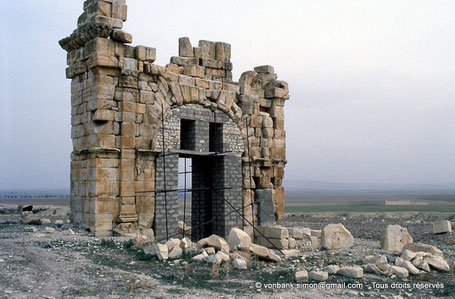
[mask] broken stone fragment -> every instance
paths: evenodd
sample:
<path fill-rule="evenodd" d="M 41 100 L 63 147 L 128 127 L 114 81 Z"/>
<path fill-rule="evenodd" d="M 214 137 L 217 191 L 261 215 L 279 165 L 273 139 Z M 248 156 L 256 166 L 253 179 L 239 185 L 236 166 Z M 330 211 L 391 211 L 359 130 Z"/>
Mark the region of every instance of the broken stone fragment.
<path fill-rule="evenodd" d="M 132 35 L 120 29 L 114 29 L 111 36 L 112 36 L 112 39 L 124 43 L 131 43 L 133 42 L 133 38 Z"/>
<path fill-rule="evenodd" d="M 401 257 L 405 260 L 409 261 L 413 260 L 416 256 L 416 254 L 415 253 L 411 251 L 406 249 L 407 250 L 403 250 Z"/>
<path fill-rule="evenodd" d="M 401 266 L 403 264 L 404 260 L 404 259 L 400 257 L 396 257 L 395 260 L 395 262 L 394 262 L 396 266 Z"/>
<path fill-rule="evenodd" d="M 215 254 L 221 259 L 221 261 L 225 262 L 229 262 L 230 260 L 230 259 L 229 255 L 221 251 L 219 251 Z"/>
<path fill-rule="evenodd" d="M 309 281 L 308 272 L 305 270 L 301 271 L 299 271 L 295 273 L 295 276 L 296 282 L 307 282 Z"/>
<path fill-rule="evenodd" d="M 181 257 L 183 253 L 183 251 L 181 247 L 179 246 L 174 246 L 172 250 L 169 253 L 168 258 L 171 259 L 177 259 Z"/>
<path fill-rule="evenodd" d="M 197 243 L 197 245 L 199 248 L 203 248 L 207 246 L 207 244 L 208 238 L 202 238 L 204 239 L 200 239 Z"/>
<path fill-rule="evenodd" d="M 51 220 L 45 218 L 41 218 L 43 219 L 40 219 L 40 224 L 43 225 L 50 225 L 52 223 Z"/>
<path fill-rule="evenodd" d="M 277 263 L 281 261 L 281 258 L 276 254 L 274 250 L 269 250 L 269 255 L 268 253 L 267 259 L 274 262 L 278 262 Z"/>
<path fill-rule="evenodd" d="M 405 260 L 400 266 L 408 270 L 409 274 L 415 275 L 419 273 L 420 271 L 409 261 Z"/>
<path fill-rule="evenodd" d="M 381 248 L 387 250 L 394 252 L 401 252 L 404 246 L 408 244 L 413 242 L 413 239 L 408 232 L 407 229 L 402 227 L 398 225 L 388 225 L 384 231 L 382 237 L 380 241 Z"/>
<path fill-rule="evenodd" d="M 258 66 L 254 68 L 254 71 L 258 73 L 274 74 L 274 67 L 269 65 L 265 65 L 261 66 Z"/>
<path fill-rule="evenodd" d="M 204 261 L 208 262 L 209 263 L 216 264 L 220 264 L 222 261 L 221 257 L 219 255 L 213 254 L 215 255 L 209 255 L 208 257 L 204 257 Z"/>
<path fill-rule="evenodd" d="M 240 258 L 237 258 L 233 260 L 232 264 L 235 269 L 246 270 L 247 268 L 247 264 L 245 260 Z"/>
<path fill-rule="evenodd" d="M 435 256 L 443 256 L 443 254 L 441 250 L 440 250 L 436 247 L 435 246 L 422 243 L 410 243 L 412 244 L 408 244 L 402 249 L 405 250 L 409 250 L 415 253 L 420 252 L 425 252 Z"/>
<path fill-rule="evenodd" d="M 322 271 L 327 272 L 329 274 L 337 274 L 340 269 L 340 267 L 336 265 L 330 265 L 322 269 Z"/>
<path fill-rule="evenodd" d="M 159 244 L 154 244 L 153 247 L 154 247 L 153 250 L 155 254 L 158 258 L 160 260 L 167 260 L 169 256 L 168 254 L 169 254 L 168 248 L 166 245 L 157 243 Z"/>
<path fill-rule="evenodd" d="M 326 281 L 328 278 L 328 273 L 323 271 L 312 271 L 308 273 L 308 276 L 310 280 L 313 280 L 321 282 L 322 281 Z"/>
<path fill-rule="evenodd" d="M 365 256 L 362 261 L 363 261 L 364 264 L 374 264 L 378 261 L 385 258 L 385 262 L 387 262 L 387 260 L 384 256 L 380 255 L 367 255 L 369 256 Z"/>
<path fill-rule="evenodd" d="M 340 270 L 336 273 L 344 276 L 359 279 L 363 277 L 363 269 L 360 267 L 343 267 L 339 269 Z"/>
<path fill-rule="evenodd" d="M 192 258 L 193 261 L 203 262 L 205 257 L 204 256 L 203 254 L 199 254 L 193 257 Z"/>
<path fill-rule="evenodd" d="M 402 267 L 396 266 L 391 266 L 392 271 L 392 275 L 396 275 L 398 279 L 399 278 L 407 278 L 409 275 L 409 273 L 407 269 Z"/>
<path fill-rule="evenodd" d="M 255 244 L 250 244 L 249 249 L 251 252 L 253 254 L 259 257 L 266 258 L 267 258 L 269 253 L 269 249 L 263 246 Z"/>
<path fill-rule="evenodd" d="M 192 244 L 191 240 L 185 237 L 185 238 L 182 239 L 179 245 L 182 249 L 187 249 L 191 247 L 192 245 Z"/>
<path fill-rule="evenodd" d="M 302 240 L 296 240 L 296 244 L 297 248 L 303 251 L 313 251 L 319 248 L 319 241 L 317 237 L 313 236 L 304 235 Z"/>
<path fill-rule="evenodd" d="M 64 224 L 63 220 L 55 220 L 54 223 L 55 225 L 60 226 Z"/>
<path fill-rule="evenodd" d="M 165 246 L 167 246 L 169 252 L 171 252 L 172 251 L 174 247 L 179 247 L 180 245 L 181 240 L 180 242 L 180 240 L 175 238 L 172 238 L 168 240 L 165 244 Z"/>
<path fill-rule="evenodd" d="M 229 251 L 229 246 L 227 242 L 221 237 L 213 234 L 208 238 L 206 242 L 207 246 L 213 247 L 217 249 L 217 250 L 221 250 L 223 248 Z"/>
<path fill-rule="evenodd" d="M 202 250 L 208 254 L 206 255 L 214 255 L 216 251 L 215 252 L 215 248 L 211 247 L 208 247 Z"/>
<path fill-rule="evenodd" d="M 374 264 L 368 264 L 364 267 L 364 271 L 367 273 L 373 273 L 379 275 L 384 275 L 384 272 L 381 270 Z"/>
<path fill-rule="evenodd" d="M 244 231 L 237 228 L 232 228 L 230 231 L 228 239 L 228 244 L 231 250 L 238 250 L 236 249 L 242 250 L 246 250 L 251 244 L 251 239 L 249 235 L 245 232 Z"/>
<path fill-rule="evenodd" d="M 354 244 L 354 239 L 350 232 L 341 224 L 328 224 L 322 231 L 321 237 L 322 241 L 322 247 L 329 249 L 346 249 L 351 248 Z"/>
<path fill-rule="evenodd" d="M 426 258 L 425 257 L 424 262 L 428 263 L 429 266 L 441 272 L 450 272 L 450 267 L 446 260 L 439 256 L 431 258 Z"/>

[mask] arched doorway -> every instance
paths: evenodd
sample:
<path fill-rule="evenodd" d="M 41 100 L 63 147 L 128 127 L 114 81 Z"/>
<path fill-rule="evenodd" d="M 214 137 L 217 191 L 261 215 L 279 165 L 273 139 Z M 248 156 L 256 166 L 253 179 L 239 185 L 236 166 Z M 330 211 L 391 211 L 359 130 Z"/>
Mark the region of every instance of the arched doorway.
<path fill-rule="evenodd" d="M 187 225 L 192 227 L 191 234 L 192 239 L 197 240 L 215 234 L 226 237 L 232 227 L 241 227 L 243 222 L 242 217 L 236 211 L 242 211 L 242 157 L 244 150 L 244 144 L 240 130 L 236 124 L 224 113 L 218 110 L 214 111 L 197 104 L 189 104 L 184 106 L 173 108 L 164 120 L 156 141 L 156 150 L 162 150 L 156 159 L 156 193 L 154 230 L 158 240 L 167 238 L 174 235 L 179 235 L 178 222 L 185 220 Z M 179 160 L 191 165 L 191 169 L 179 167 Z M 179 183 L 179 178 L 186 177 L 186 184 Z"/>

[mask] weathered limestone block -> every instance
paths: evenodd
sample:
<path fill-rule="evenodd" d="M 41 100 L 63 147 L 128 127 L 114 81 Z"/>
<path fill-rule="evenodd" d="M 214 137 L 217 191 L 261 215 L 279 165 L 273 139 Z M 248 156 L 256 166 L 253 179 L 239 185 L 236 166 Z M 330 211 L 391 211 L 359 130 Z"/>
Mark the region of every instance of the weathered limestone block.
<path fill-rule="evenodd" d="M 202 58 L 215 59 L 216 59 L 216 47 L 214 42 L 204 40 L 200 40 L 202 41 L 199 41 L 199 48 L 200 48 L 202 52 L 201 51 Z"/>
<path fill-rule="evenodd" d="M 194 53 L 192 45 L 189 38 L 187 37 L 182 37 L 180 38 L 179 39 L 179 56 L 184 57 L 194 57 Z"/>
<path fill-rule="evenodd" d="M 122 30 L 118 29 L 114 29 L 112 33 L 112 39 L 124 43 L 131 43 L 133 42 L 133 38 L 132 35 Z"/>
<path fill-rule="evenodd" d="M 380 244 L 382 249 L 388 250 L 394 252 L 401 252 L 403 248 L 408 244 L 413 242 L 413 239 L 408 232 L 407 229 L 402 227 L 398 225 L 388 225 L 383 232 L 383 236 L 381 238 Z"/>
<path fill-rule="evenodd" d="M 275 219 L 273 197 L 273 193 L 272 189 L 256 189 L 254 194 L 255 198 L 255 201 L 258 205 L 258 215 L 261 222 L 259 224 L 263 226 L 273 224 L 275 223 Z"/>
<path fill-rule="evenodd" d="M 219 61 L 229 61 L 231 57 L 231 45 L 227 43 L 219 42 L 217 42 L 215 46 L 216 48 L 215 59 Z"/>
<path fill-rule="evenodd" d="M 321 237 L 322 241 L 322 247 L 329 249 L 346 249 L 351 248 L 354 244 L 354 239 L 350 232 L 341 224 L 328 224 L 322 231 Z"/>
<path fill-rule="evenodd" d="M 249 235 L 245 232 L 237 228 L 232 228 L 229 234 L 228 243 L 231 250 L 235 250 L 238 249 L 240 250 L 249 248 L 249 247 L 251 243 L 251 239 Z"/>
<path fill-rule="evenodd" d="M 451 221 L 444 220 L 442 221 L 438 221 L 433 223 L 433 230 L 435 234 L 447 233 L 451 233 L 452 231 L 452 226 L 450 222 Z"/>
<path fill-rule="evenodd" d="M 297 271 L 295 274 L 296 283 L 297 282 L 308 282 L 309 280 L 308 272 L 305 270 L 301 271 Z"/>
<path fill-rule="evenodd" d="M 254 68 L 254 71 L 258 73 L 272 74 L 276 73 L 274 71 L 274 67 L 269 65 L 265 65 L 261 66 L 258 66 Z"/>
<path fill-rule="evenodd" d="M 135 55 L 136 59 L 143 61 L 148 61 L 153 63 L 156 59 L 156 49 L 154 48 L 142 46 L 136 46 L 135 51 Z"/>

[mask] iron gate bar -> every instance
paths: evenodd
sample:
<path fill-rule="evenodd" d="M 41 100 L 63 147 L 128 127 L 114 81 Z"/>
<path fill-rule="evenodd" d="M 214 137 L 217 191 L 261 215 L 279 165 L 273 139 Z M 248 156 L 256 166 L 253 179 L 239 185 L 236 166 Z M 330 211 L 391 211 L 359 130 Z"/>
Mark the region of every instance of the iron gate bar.
<path fill-rule="evenodd" d="M 188 192 L 197 191 L 203 191 L 215 189 L 223 190 L 226 189 L 232 189 L 232 187 L 222 187 L 216 188 L 207 187 L 203 188 L 197 188 L 179 189 L 162 190 L 146 191 L 138 191 L 135 193 L 163 193 L 168 192 L 166 193 L 173 192 L 178 192 L 182 193 L 186 191 Z"/>
<path fill-rule="evenodd" d="M 158 193 L 173 192 L 178 192 L 182 193 L 186 191 L 188 192 L 193 191 L 204 191 L 217 189 L 219 190 L 232 189 L 232 187 L 220 187 L 216 188 L 208 187 L 204 187 L 202 188 L 198 188 L 180 189 L 173 189 L 165 190 L 149 191 L 152 192 Z"/>
<path fill-rule="evenodd" d="M 184 196 L 184 214 L 183 225 L 182 230 L 183 238 L 185 238 L 185 234 L 186 218 L 186 199 L 187 191 L 186 193 L 187 181 L 187 167 L 186 162 L 187 164 L 187 158 L 184 158 L 184 170 L 185 168 L 184 177 L 184 189 L 185 187 Z"/>
<path fill-rule="evenodd" d="M 213 189 L 212 192 L 214 192 L 215 210 L 215 229 L 218 233 L 218 223 L 217 219 L 218 211 L 218 193 L 216 189 Z M 217 153 L 217 130 L 216 115 L 216 111 L 213 111 L 214 117 L 214 148 L 215 156 Z M 214 182 L 212 182 L 212 188 L 214 184 L 218 184 L 217 179 L 217 167 L 218 159 L 215 159 L 214 164 L 215 162 L 214 178 Z M 209 137 L 209 148 L 210 146 L 210 136 Z M 213 212 L 213 206 L 212 208 L 212 214 Z M 209 150 L 210 152 L 210 147 Z M 213 218 L 213 213 L 212 216 Z M 213 234 L 213 229 L 212 232 Z M 210 131 L 209 134 L 210 135 Z"/>
<path fill-rule="evenodd" d="M 164 153 L 158 153 L 158 156 L 173 156 L 177 155 L 182 156 L 224 156 L 231 154 L 235 154 L 231 151 L 227 151 L 215 153 L 216 152 L 200 152 L 183 150 L 179 151 L 169 151 Z"/>

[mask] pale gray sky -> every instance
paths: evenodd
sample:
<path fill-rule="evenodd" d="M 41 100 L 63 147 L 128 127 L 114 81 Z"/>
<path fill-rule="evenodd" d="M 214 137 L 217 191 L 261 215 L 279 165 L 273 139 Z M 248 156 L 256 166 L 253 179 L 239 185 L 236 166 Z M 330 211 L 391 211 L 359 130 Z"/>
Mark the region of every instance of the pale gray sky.
<path fill-rule="evenodd" d="M 292 96 L 286 107 L 288 162 L 285 175 L 290 179 L 313 180 L 331 182 L 360 182 L 414 184 L 455 182 L 455 25 L 455 2 L 438 0 L 316 1 L 291 0 L 275 1 L 215 1 L 211 0 L 175 1 L 128 0 L 128 20 L 124 29 L 133 34 L 135 44 L 157 47 L 158 64 L 165 65 L 178 49 L 178 37 L 189 36 L 194 45 L 200 38 L 232 43 L 234 78 L 257 65 L 272 64 L 280 78 L 289 82 Z M 77 17 L 82 13 L 83 0 L 3 0 L 0 15 L 0 112 L 0 188 L 69 188 L 69 156 L 72 148 L 70 136 L 70 81 L 65 79 L 66 55 L 57 42 L 75 29 Z"/>

